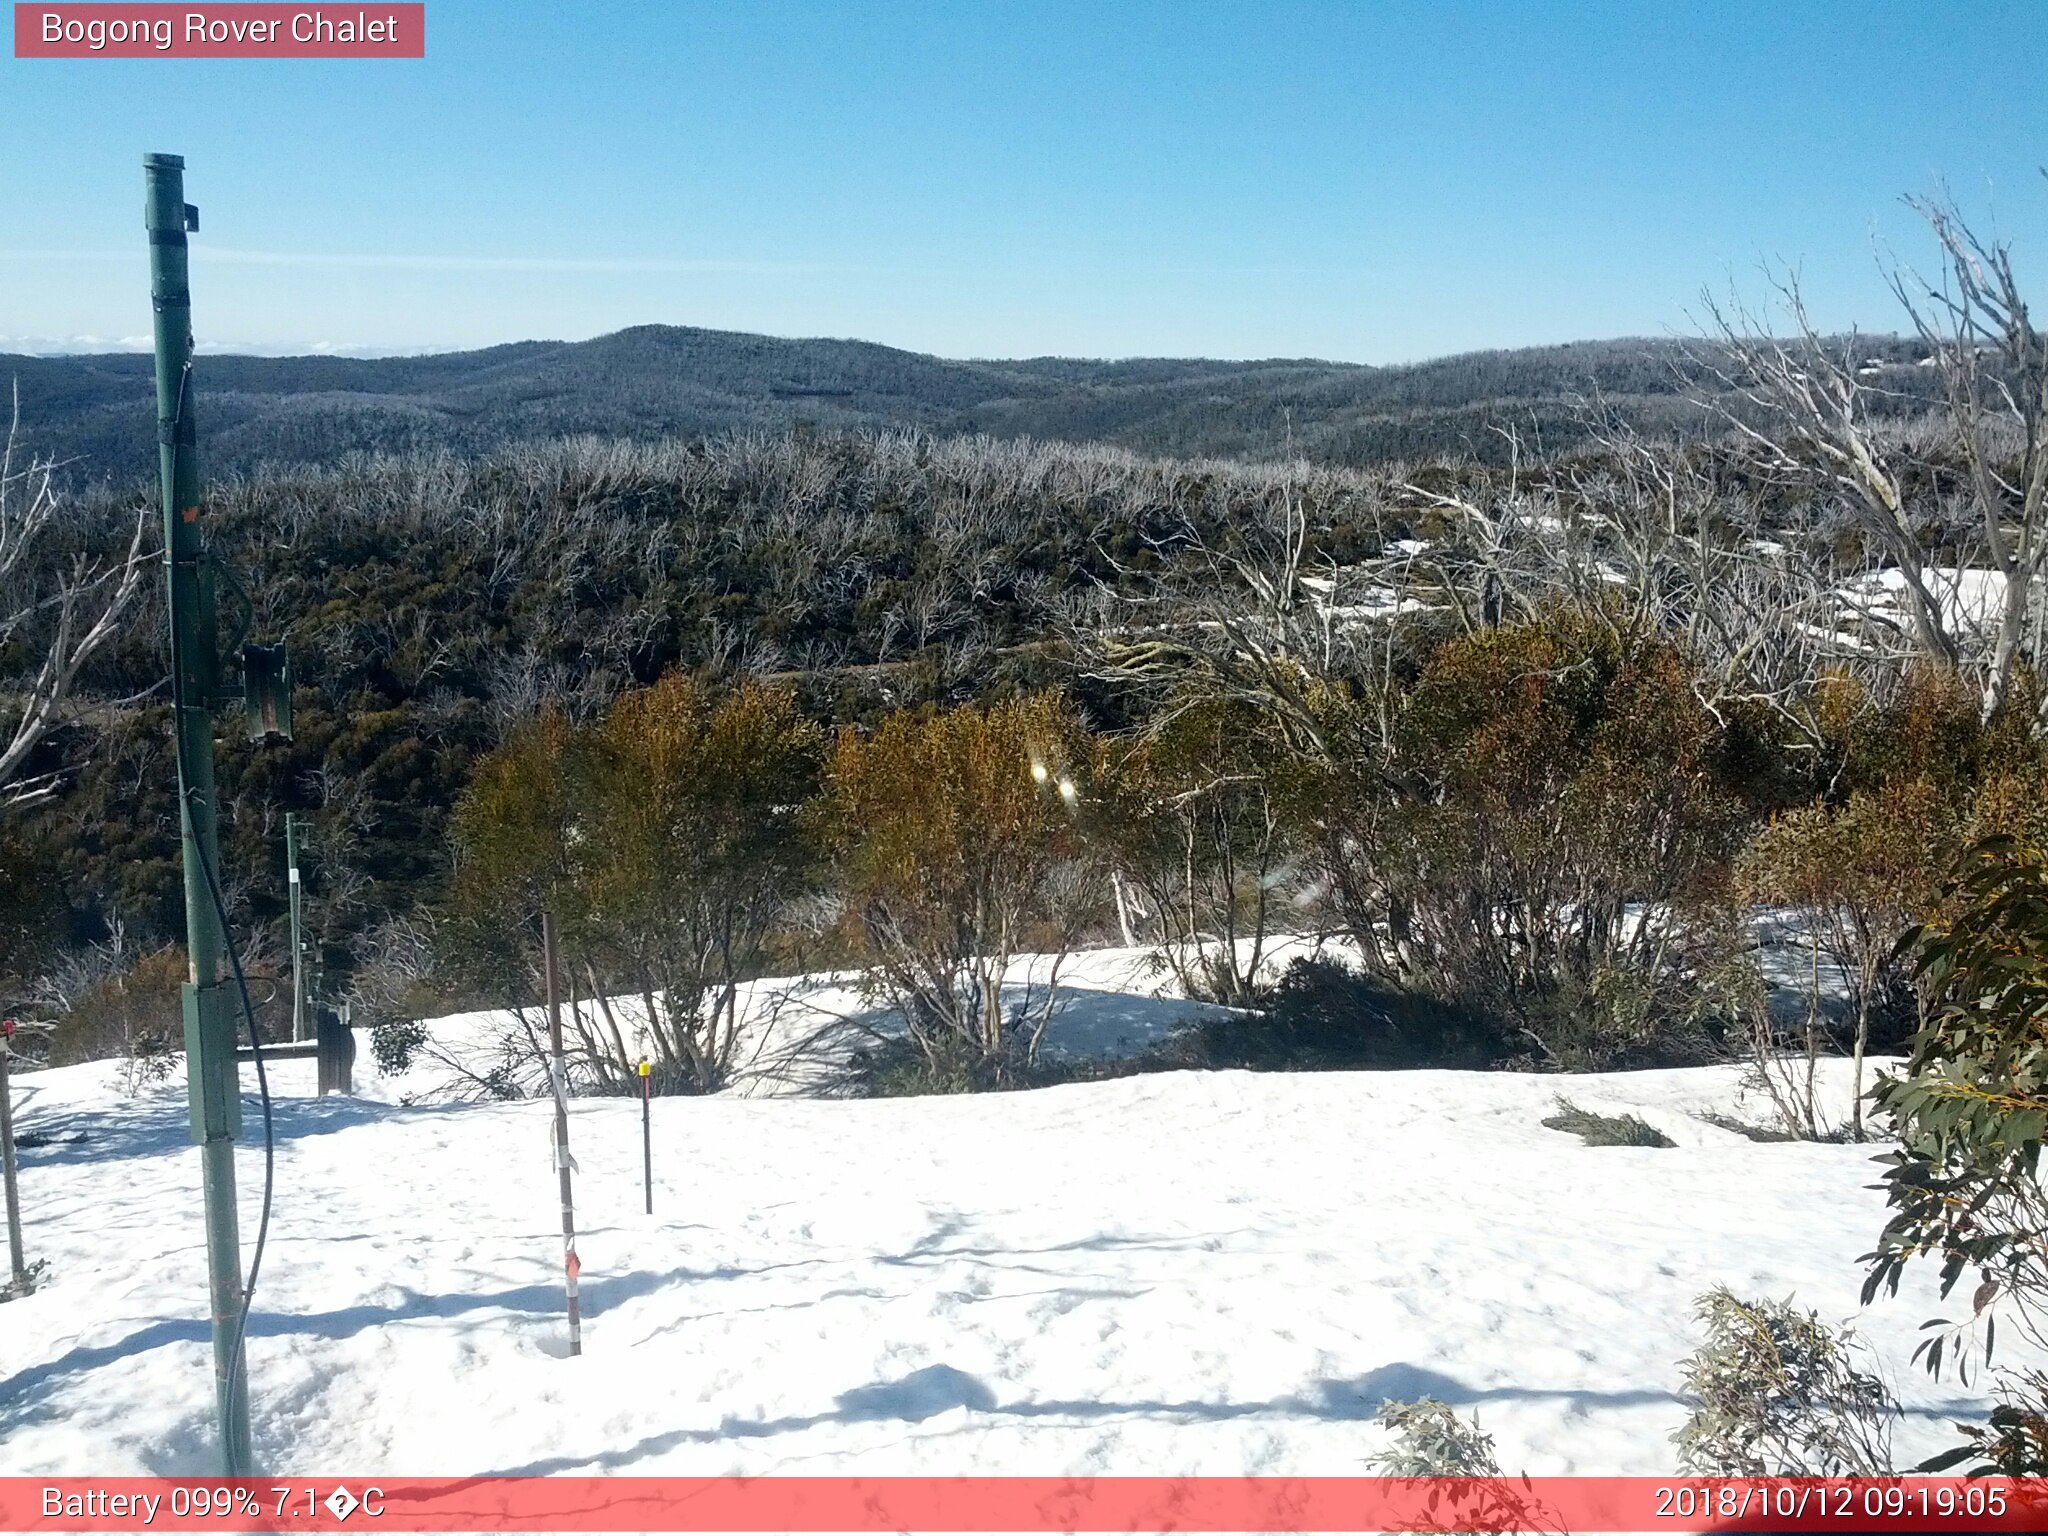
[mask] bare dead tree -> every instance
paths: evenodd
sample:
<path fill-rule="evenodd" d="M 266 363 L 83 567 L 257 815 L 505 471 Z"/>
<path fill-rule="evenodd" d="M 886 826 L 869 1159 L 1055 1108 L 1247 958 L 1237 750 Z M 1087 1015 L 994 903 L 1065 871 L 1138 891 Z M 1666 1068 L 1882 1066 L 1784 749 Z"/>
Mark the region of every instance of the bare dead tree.
<path fill-rule="evenodd" d="M 1346 567 L 1310 555 L 1310 514 L 1297 479 L 1304 466 L 1291 463 L 1268 470 L 1269 486 L 1254 515 L 1237 517 L 1228 544 L 1205 536 L 1191 510 L 1183 510 L 1172 532 L 1148 541 L 1161 559 L 1161 573 L 1118 593 L 1104 588 L 1084 627 L 1074 605 L 1066 609 L 1067 640 L 1097 680 L 1190 699 L 1210 699 L 1251 705 L 1272 719 L 1297 749 L 1332 762 L 1350 754 L 1350 744 L 1334 737 L 1322 694 L 1334 677 L 1378 675 L 1391 630 L 1355 620 L 1390 596 L 1397 608 L 1404 598 L 1380 580 L 1376 563 Z"/>
<path fill-rule="evenodd" d="M 1942 273 L 1932 283 L 1895 269 L 1892 289 L 1913 319 L 1945 386 L 1948 422 L 1963 468 L 1982 541 L 1980 556 L 2004 582 L 1983 683 L 1983 710 L 1988 717 L 2004 701 L 2017 660 L 2039 664 L 2041 640 L 2035 615 L 2042 572 L 2042 518 L 2048 503 L 2048 337 L 2034 326 L 2011 264 L 2009 246 L 1973 232 L 1946 195 L 1908 201 L 1930 226 L 1941 249 Z"/>
<path fill-rule="evenodd" d="M 0 652 L 20 644 L 30 657 L 22 672 L 0 679 L 0 805 L 17 805 L 49 795 L 57 785 L 54 774 L 25 774 L 30 756 L 58 723 L 86 664 L 117 632 L 119 620 L 140 585 L 146 563 L 143 541 L 149 514 L 140 511 L 126 554 L 107 561 L 81 551 L 67 556 L 50 548 L 62 538 L 62 498 L 56 487 L 54 462 L 28 454 L 20 441 L 19 386 L 15 386 L 5 443 L 0 448 Z"/>
<path fill-rule="evenodd" d="M 1780 339 L 1739 303 L 1705 302 L 1715 345 L 1694 353 L 1705 373 L 1756 413 L 1760 426 L 1724 404 L 1717 412 L 1752 448 L 1762 468 L 1833 499 L 1848 512 L 1898 578 L 1897 602 L 1918 653 L 1974 680 L 1987 717 L 2005 702 L 2017 663 L 2040 660 L 2043 507 L 2048 505 L 2048 339 L 2033 325 L 2005 243 L 1978 235 L 1944 196 L 1907 199 L 1935 235 L 1941 266 L 1932 280 L 1895 266 L 1889 282 L 1928 352 L 1919 366 L 1936 370 L 1942 385 L 1941 431 L 1929 442 L 1882 417 L 1900 396 L 1860 355 L 1853 336 L 1831 344 L 1814 328 L 1794 273 L 1772 280 L 1792 336 Z M 1934 566 L 1925 553 L 1930 537 L 1957 544 L 1953 567 Z M 1978 570 L 1996 578 L 1989 591 L 1973 595 L 1968 577 Z"/>
<path fill-rule="evenodd" d="M 1868 601 L 1848 580 L 1824 531 L 1783 511 L 1768 517 L 1754 489 L 1724 474 L 1715 454 L 1646 439 L 1623 423 L 1589 407 L 1583 433 L 1597 453 L 1566 466 L 1564 479 L 1572 494 L 1553 510 L 1551 536 L 1524 541 L 1522 583 L 1542 590 L 1545 562 L 1567 567 L 1547 588 L 1580 597 L 1597 592 L 1595 609 L 1631 635 L 1656 634 L 1678 641 L 1697 668 L 1693 688 L 1702 705 L 1719 718 L 1737 704 L 1765 707 L 1808 747 L 1820 746 L 1819 679 L 1855 677 L 1875 687 L 1902 674 L 1919 649 L 1887 604 Z M 1596 569 L 1592 583 L 1580 574 L 1587 563 Z"/>
<path fill-rule="evenodd" d="M 1903 486 L 1912 466 L 1895 438 L 1880 428 L 1873 409 L 1881 387 L 1863 376 L 1853 336 L 1831 348 L 1810 320 L 1796 275 L 1786 274 L 1772 280 L 1795 336 L 1783 340 L 1737 300 L 1724 306 L 1709 293 L 1703 303 L 1719 347 L 1695 352 L 1695 360 L 1732 398 L 1750 405 L 1770 426 L 1761 428 L 1730 407 L 1719 407 L 1721 417 L 1755 450 L 1761 469 L 1839 499 L 1884 557 L 1901 573 L 1907 617 L 1922 653 L 1951 668 L 1961 665 L 1961 647 L 1928 577 L 1920 536 Z"/>

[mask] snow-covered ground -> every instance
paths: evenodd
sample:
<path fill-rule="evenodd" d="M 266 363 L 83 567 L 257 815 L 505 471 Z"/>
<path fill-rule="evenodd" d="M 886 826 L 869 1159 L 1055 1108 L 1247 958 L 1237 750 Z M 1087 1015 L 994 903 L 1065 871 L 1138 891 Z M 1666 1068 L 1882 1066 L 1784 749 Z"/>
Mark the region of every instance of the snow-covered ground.
<path fill-rule="evenodd" d="M 1211 1009 L 1185 999 L 1171 973 L 1150 948 L 1104 948 L 1055 957 L 1029 954 L 1016 957 L 1005 978 L 1005 1007 L 1022 1014 L 1042 1005 L 1049 986 L 1056 991 L 1056 1023 L 1041 1044 L 1046 1058 L 1111 1059 L 1142 1055 Z M 733 1092 L 744 1097 L 809 1095 L 833 1082 L 851 1048 L 900 1031 L 889 1009 L 862 992 L 857 974 L 824 972 L 752 982 L 740 997 L 742 1037 Z M 392 1102 L 437 1102 L 488 1095 L 478 1077 L 498 1066 L 527 1094 L 547 1091 L 547 1076 L 532 1049 L 546 1029 L 543 1012 L 531 1007 L 522 1013 L 506 1008 L 456 1015 L 434 1021 L 430 1040 L 403 1075 L 358 1081 L 361 1094 Z M 1350 953 L 1339 945 L 1281 935 L 1261 947 L 1260 973 L 1276 976 L 1290 958 L 1314 951 L 1341 958 Z M 607 1006 L 630 1053 L 643 1051 L 644 1006 L 634 997 L 617 997 Z M 607 1025 L 598 1008 L 584 999 L 564 999 L 565 1030 L 574 1053 L 576 1015 L 602 1040 Z M 366 1040 L 358 1062 L 371 1059 Z"/>
<path fill-rule="evenodd" d="M 1050 980 L 1058 983 L 1057 1019 L 1041 1046 L 1047 1058 L 1124 1059 L 1157 1047 L 1208 1009 L 1188 1001 L 1155 950 L 1140 947 L 1090 950 L 1061 957 L 1019 956 L 1008 973 L 1005 1004 L 1022 1012 L 1040 1001 Z M 864 994 L 851 973 L 817 973 L 755 982 L 741 996 L 743 1038 L 733 1092 L 746 1097 L 812 1095 L 830 1086 L 862 1029 L 888 1035 L 898 1028 L 886 1008 Z M 479 1079 L 497 1066 L 528 1095 L 547 1091 L 547 1078 L 532 1049 L 546 1027 L 540 1010 L 499 1009 L 443 1017 L 409 1071 L 391 1078 L 358 1077 L 358 1093 L 388 1102 L 427 1103 L 490 1096 Z M 1810 988 L 1817 982 L 1824 1015 L 1846 1010 L 1850 988 L 1839 964 L 1825 950 L 1815 959 L 1809 925 L 1791 910 L 1760 909 L 1751 916 L 1759 963 L 1776 1015 L 1793 1024 L 1805 1018 Z M 1276 978 L 1291 960 L 1313 954 L 1355 966 L 1358 952 L 1346 941 L 1277 934 L 1260 946 L 1260 974 Z M 609 1009 L 630 1052 L 642 1051 L 643 1008 L 637 998 L 613 998 Z M 565 1018 L 580 1017 L 602 1039 L 606 1024 L 588 1000 L 567 999 Z M 567 1027 L 574 1060 L 574 1022 Z M 369 1062 L 367 1040 L 358 1060 Z"/>
<path fill-rule="evenodd" d="M 1714 1284 L 1855 1317 L 1860 1266 L 1884 1219 L 1869 1147 L 1754 1143 L 1696 1118 L 1708 1109 L 1753 1116 L 1734 1067 L 1570 1078 L 1438 1072 L 1278 1075 L 1171 1073 L 1007 1095 L 874 1101 L 733 1096 L 654 1103 L 655 1215 L 642 1214 L 639 1103 L 579 1099 L 571 1112 L 585 1312 L 583 1356 L 567 1359 L 548 1103 L 403 1104 L 404 1082 L 378 1080 L 363 1055 L 363 1098 L 313 1100 L 310 1061 L 276 1065 L 277 1203 L 248 1345 L 258 1459 L 267 1471 L 753 1473 L 1358 1473 L 1383 1440 L 1371 1417 L 1384 1399 L 1436 1396 L 1478 1415 L 1511 1470 L 1650 1474 L 1668 1469 L 1694 1298 Z M 211 1388 L 198 1171 L 179 1083 L 128 1097 L 110 1063 L 17 1080 L 28 1248 L 51 1266 L 40 1292 L 0 1309 L 0 1474 L 211 1472 Z M 1905 1366 L 1920 1323 L 1937 1310 L 1927 1275 L 1859 1319 L 1911 1413 L 1899 1441 L 1908 1456 L 1947 1442 L 1946 1418 L 1983 1404 Z M 1066 1019 L 1069 1047 L 1099 1050 L 1162 1030 L 1186 1014 L 1137 974 L 1122 992 L 1084 965 L 1094 999 Z M 1591 1109 L 1638 1111 L 1678 1143 L 1675 1149 L 1593 1148 L 1538 1123 L 1561 1092 Z M 254 1231 L 261 1159 L 249 1145 L 240 1156 L 244 1244 Z"/>

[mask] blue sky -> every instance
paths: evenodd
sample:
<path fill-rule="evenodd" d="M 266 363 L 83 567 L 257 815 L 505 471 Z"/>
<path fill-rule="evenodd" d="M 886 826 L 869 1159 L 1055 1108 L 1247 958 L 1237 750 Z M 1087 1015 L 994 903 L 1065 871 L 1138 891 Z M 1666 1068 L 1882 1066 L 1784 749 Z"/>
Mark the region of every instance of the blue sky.
<path fill-rule="evenodd" d="M 411 350 L 593 335 L 644 321 L 867 339 L 953 356 L 1310 356 L 1385 363 L 1484 347 L 1685 330 L 1703 284 L 1759 287 L 1760 260 L 1795 261 L 1824 325 L 1895 326 L 1878 258 L 1925 255 L 1901 196 L 1947 180 L 1966 207 L 2013 241 L 2023 275 L 2048 269 L 2048 3 L 1938 3 L 1346 4 L 823 4 L 430 0 L 425 61 L 0 61 L 0 350 L 67 349 L 143 336 L 149 328 L 140 155 L 180 151 L 205 222 L 194 255 L 195 314 L 203 345 L 270 350 Z"/>

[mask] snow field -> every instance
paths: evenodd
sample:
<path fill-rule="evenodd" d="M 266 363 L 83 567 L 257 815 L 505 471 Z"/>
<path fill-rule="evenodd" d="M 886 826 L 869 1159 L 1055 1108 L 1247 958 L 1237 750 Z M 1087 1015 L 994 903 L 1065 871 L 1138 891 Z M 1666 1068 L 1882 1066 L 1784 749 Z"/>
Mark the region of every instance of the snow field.
<path fill-rule="evenodd" d="M 1477 1415 L 1512 1471 L 1652 1474 L 1670 1469 L 1679 1362 L 1694 1346 L 1691 1301 L 1712 1285 L 1799 1301 L 1838 1321 L 1857 1314 L 1858 1263 L 1883 1223 L 1871 1146 L 1756 1144 L 1693 1118 L 1705 1108 L 1751 1115 L 1732 1067 L 1571 1078 L 1469 1073 L 1161 1074 L 1015 1094 L 875 1101 L 727 1097 L 654 1103 L 655 1216 L 641 1214 L 639 1103 L 577 1099 L 571 1113 L 585 1313 L 583 1357 L 568 1360 L 547 1102 L 425 1106 L 310 1098 L 311 1062 L 277 1065 L 278 1197 L 248 1344 L 258 1462 L 287 1473 L 1358 1473 L 1383 1438 L 1370 1419 L 1382 1400 L 1434 1395 Z M 179 1084 L 127 1099 L 108 1063 L 21 1078 L 19 1127 L 52 1139 L 22 1154 L 29 1252 L 51 1263 L 46 1288 L 0 1313 L 0 1474 L 211 1472 L 211 1390 L 198 1174 Z M 1928 1275 L 1860 1320 L 1911 1413 L 1899 1441 L 1908 1456 L 1947 1442 L 1946 1418 L 1983 1404 L 1906 1366 L 1919 1323 L 1938 1310 Z M 1680 1144 L 1676 1149 L 1594 1148 L 1539 1124 L 1559 1092 L 1594 1110 L 1639 1112 Z M 245 1252 L 255 1227 L 261 1163 L 251 1100 L 240 1164 Z"/>

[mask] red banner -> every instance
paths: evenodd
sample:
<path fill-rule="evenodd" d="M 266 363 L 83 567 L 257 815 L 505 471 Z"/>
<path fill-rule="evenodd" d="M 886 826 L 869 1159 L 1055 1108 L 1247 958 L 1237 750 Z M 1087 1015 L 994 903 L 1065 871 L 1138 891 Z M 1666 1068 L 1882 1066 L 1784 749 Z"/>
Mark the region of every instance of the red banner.
<path fill-rule="evenodd" d="M 731 1532 L 1350 1532 L 1400 1530 L 1571 1532 L 2048 1532 L 2048 1480 L 1933 1478 L 1848 1479 L 1552 1478 L 1443 1479 L 1226 1477 L 1165 1478 L 883 1477 L 655 1478 L 651 1477 L 275 1478 L 241 1480 L 0 1478 L 0 1532 L 293 1532 L 382 1531 Z"/>
<path fill-rule="evenodd" d="M 14 4 L 14 53 L 19 58 L 424 58 L 424 3 L 367 4 L 311 4 L 240 3 L 200 5 L 101 3 Z"/>

